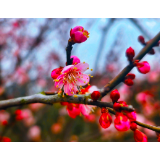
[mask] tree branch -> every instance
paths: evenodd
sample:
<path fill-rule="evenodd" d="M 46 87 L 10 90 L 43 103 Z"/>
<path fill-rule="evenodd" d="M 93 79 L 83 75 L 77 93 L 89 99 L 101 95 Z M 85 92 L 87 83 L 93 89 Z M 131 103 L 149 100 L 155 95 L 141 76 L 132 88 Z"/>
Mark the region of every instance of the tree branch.
<path fill-rule="evenodd" d="M 112 103 L 97 101 L 93 101 L 91 98 L 90 100 L 88 94 L 82 95 L 71 96 L 67 96 L 63 97 L 62 96 L 57 94 L 53 95 L 49 95 L 48 92 L 46 96 L 45 93 L 47 92 L 41 92 L 41 93 L 29 96 L 6 100 L 0 101 L 0 110 L 6 109 L 9 108 L 16 106 L 19 106 L 27 104 L 36 103 L 53 104 L 53 103 L 62 102 L 76 103 L 81 104 L 93 105 L 97 106 L 101 108 L 104 107 L 113 108 L 113 104 Z M 134 111 L 134 108 L 130 107 L 121 107 L 121 110 L 132 111 Z"/>
<path fill-rule="evenodd" d="M 104 87 L 101 92 L 101 96 L 103 97 L 108 93 L 121 82 L 123 81 L 125 77 L 134 67 L 134 65 L 132 64 L 130 64 L 124 68 L 120 73 L 105 86 Z M 151 41 L 151 42 L 144 47 L 134 59 L 135 60 L 141 60 L 152 48 L 160 39 L 160 31 Z"/>

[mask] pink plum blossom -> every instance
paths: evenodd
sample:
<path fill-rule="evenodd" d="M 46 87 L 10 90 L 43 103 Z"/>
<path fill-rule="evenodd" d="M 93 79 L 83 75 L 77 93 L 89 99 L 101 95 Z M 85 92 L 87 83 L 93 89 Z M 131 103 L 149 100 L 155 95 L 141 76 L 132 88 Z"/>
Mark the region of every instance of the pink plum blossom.
<path fill-rule="evenodd" d="M 95 109 L 95 106 L 89 105 L 79 104 L 79 108 L 80 108 L 82 114 L 85 116 L 89 115 L 91 112 L 91 110 L 92 112 L 94 107 Z"/>
<path fill-rule="evenodd" d="M 89 65 L 86 63 L 79 63 L 76 65 L 69 65 L 65 67 L 64 68 L 61 73 L 62 74 L 58 76 L 56 80 L 55 78 L 55 86 L 58 88 L 62 89 L 64 86 L 64 93 L 65 93 L 70 96 L 77 93 L 78 89 L 77 87 L 79 86 L 83 86 L 89 83 L 89 76 L 85 74 L 82 73 L 87 70 L 88 68 L 89 70 Z"/>
<path fill-rule="evenodd" d="M 70 36 L 72 41 L 73 39 L 74 43 L 81 43 L 87 40 L 88 37 L 89 39 L 89 35 L 88 31 L 84 30 L 85 29 L 81 26 L 78 26 L 74 27 L 74 28 L 70 30 Z"/>

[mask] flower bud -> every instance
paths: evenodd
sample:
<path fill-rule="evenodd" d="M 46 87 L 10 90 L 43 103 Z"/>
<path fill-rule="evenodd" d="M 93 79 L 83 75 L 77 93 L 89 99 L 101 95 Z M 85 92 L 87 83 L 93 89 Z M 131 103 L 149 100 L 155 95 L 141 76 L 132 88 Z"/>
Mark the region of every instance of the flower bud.
<path fill-rule="evenodd" d="M 143 44 L 145 44 L 145 40 L 143 36 L 139 36 L 138 39 L 139 42 Z"/>
<path fill-rule="evenodd" d="M 126 51 L 126 55 L 129 61 L 132 61 L 134 56 L 135 56 L 135 53 L 133 49 L 131 48 L 133 47 L 129 47 Z"/>
<path fill-rule="evenodd" d="M 73 57 L 73 61 L 72 64 L 75 65 L 79 63 L 80 63 L 80 59 L 76 56 L 71 56 L 71 60 Z"/>
<path fill-rule="evenodd" d="M 7 120 L 3 120 L 2 123 L 3 127 L 4 126 L 8 125 L 8 121 Z"/>
<path fill-rule="evenodd" d="M 102 113 L 102 115 L 100 117 L 99 122 L 102 128 L 106 129 L 107 128 L 111 125 L 112 121 L 112 119 L 111 115 L 107 112 L 108 113 Z"/>
<path fill-rule="evenodd" d="M 69 115 L 71 118 L 76 118 L 79 114 L 80 116 L 80 112 L 81 112 L 78 104 L 68 103 L 67 107 L 67 111 Z"/>
<path fill-rule="evenodd" d="M 152 48 L 148 53 L 152 55 L 156 54 L 155 53 L 155 50 Z"/>
<path fill-rule="evenodd" d="M 19 115 L 23 112 L 19 109 L 17 109 L 15 112 L 16 115 Z"/>
<path fill-rule="evenodd" d="M 72 56 L 69 58 L 73 59 L 72 64 L 72 65 L 76 65 L 76 64 L 80 63 L 80 59 L 76 56 Z M 66 64 L 67 66 L 67 61 Z"/>
<path fill-rule="evenodd" d="M 51 72 L 51 76 L 54 80 L 55 79 L 60 75 L 62 70 L 63 70 L 63 67 L 60 67 L 55 69 Z"/>
<path fill-rule="evenodd" d="M 128 117 L 122 114 L 123 113 L 118 113 L 116 116 L 115 121 L 114 119 L 114 124 L 115 128 L 119 131 L 126 131 L 130 129 L 130 122 L 128 118 L 126 118 Z"/>
<path fill-rule="evenodd" d="M 84 30 L 85 29 L 81 26 L 78 26 L 74 27 L 74 28 L 70 30 L 70 34 L 71 40 L 75 43 L 81 43 L 86 41 L 87 39 L 88 37 L 89 39 L 89 35 L 88 31 Z"/>
<path fill-rule="evenodd" d="M 143 133 L 137 129 L 134 131 L 134 138 L 136 142 L 147 142 L 148 140 L 147 141 L 147 136 Z"/>
<path fill-rule="evenodd" d="M 126 79 L 124 82 L 126 85 L 131 86 L 134 84 L 132 79 Z"/>
<path fill-rule="evenodd" d="M 131 80 L 135 79 L 135 74 L 131 73 L 128 73 L 125 78 L 128 79 L 133 79 Z"/>
<path fill-rule="evenodd" d="M 115 102 L 113 105 L 113 109 L 116 109 L 114 110 L 119 111 L 121 107 L 121 105 L 120 104 Z"/>
<path fill-rule="evenodd" d="M 149 72 L 150 70 L 150 66 L 148 62 L 146 61 L 142 61 L 144 62 L 138 63 L 136 64 L 137 68 L 140 73 L 145 74 Z"/>
<path fill-rule="evenodd" d="M 127 111 L 125 111 L 126 115 L 129 119 L 131 121 L 136 121 L 137 116 L 135 111 L 131 112 Z"/>
<path fill-rule="evenodd" d="M 91 95 L 91 98 L 95 101 L 96 101 L 100 98 L 100 94 L 101 95 L 99 91 L 93 91 Z"/>
<path fill-rule="evenodd" d="M 8 137 L 0 137 L 0 141 L 5 142 L 11 142 L 11 139 Z"/>
<path fill-rule="evenodd" d="M 116 89 L 112 91 L 111 90 L 110 97 L 111 98 L 113 102 L 117 102 L 120 97 L 120 95 L 117 89 Z"/>
<path fill-rule="evenodd" d="M 137 129 L 137 124 L 133 122 L 131 122 L 130 124 L 130 128 L 133 132 L 134 131 Z"/>
<path fill-rule="evenodd" d="M 127 103 L 124 101 L 119 101 L 118 103 L 123 107 L 128 107 Z"/>

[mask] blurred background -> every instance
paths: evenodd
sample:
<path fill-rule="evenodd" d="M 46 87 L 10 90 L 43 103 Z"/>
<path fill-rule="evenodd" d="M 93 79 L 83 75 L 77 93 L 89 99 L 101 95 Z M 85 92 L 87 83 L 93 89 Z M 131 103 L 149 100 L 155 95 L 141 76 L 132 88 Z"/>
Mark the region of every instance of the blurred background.
<path fill-rule="evenodd" d="M 73 45 L 72 55 L 78 56 L 83 63 L 84 60 L 94 70 L 85 72 L 94 75 L 90 82 L 91 86 L 95 85 L 99 88 L 101 88 L 121 71 L 128 63 L 125 53 L 126 49 L 131 46 L 137 55 L 143 47 L 138 41 L 138 36 L 143 35 L 147 41 L 153 38 L 160 30 L 160 19 L 128 19 L 118 18 L 106 19 L 102 18 L 96 19 L 93 18 L 73 19 L 64 18 L 60 19 L 0 19 L 0 100 L 2 100 L 35 94 L 44 91 L 56 91 L 53 81 L 50 75 L 52 70 L 60 66 L 64 67 L 66 62 L 66 57 L 65 50 L 69 37 L 70 29 L 80 25 L 91 34 L 86 42 Z M 0 136 L 8 137 L 12 141 L 20 142 L 33 141 L 61 142 L 68 141 L 92 142 L 99 141 L 106 141 L 121 142 L 134 141 L 132 131 L 122 132 L 116 131 L 113 122 L 108 129 L 102 129 L 98 123 L 101 112 L 98 107 L 95 111 L 86 117 L 81 115 L 73 119 L 67 113 L 66 107 L 58 103 L 52 105 L 38 104 L 33 104 L 15 107 L 0 112 Z M 138 114 L 137 120 L 141 122 L 153 125 L 160 126 L 160 46 L 155 48 L 156 55 L 151 55 L 147 54 L 143 59 L 149 62 L 151 66 L 151 71 L 145 75 L 140 74 L 135 67 L 131 72 L 136 74 L 133 87 L 129 87 L 122 82 L 117 88 L 121 95 L 121 99 L 132 105 L 136 110 Z M 156 141 L 156 136 L 155 132 L 139 127 L 148 137 L 148 141 Z M 15 112 L 18 109 L 22 109 L 24 119 L 16 119 Z M 108 95 L 101 100 L 109 102 L 111 101 Z"/>

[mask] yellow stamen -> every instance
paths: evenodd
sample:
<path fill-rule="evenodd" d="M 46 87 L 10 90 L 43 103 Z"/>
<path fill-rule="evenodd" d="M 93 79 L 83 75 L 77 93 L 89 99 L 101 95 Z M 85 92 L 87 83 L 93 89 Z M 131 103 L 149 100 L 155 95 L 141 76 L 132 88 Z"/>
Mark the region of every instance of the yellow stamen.
<path fill-rule="evenodd" d="M 93 71 L 93 69 L 90 70 Z"/>
<path fill-rule="evenodd" d="M 76 95 L 74 95 L 74 97 L 79 97 Z"/>
<path fill-rule="evenodd" d="M 88 85 L 90 85 L 89 82 Z"/>
<path fill-rule="evenodd" d="M 90 76 L 91 76 L 91 74 L 87 75 Z"/>
<path fill-rule="evenodd" d="M 53 81 L 57 82 L 60 80 L 56 79 Z"/>
<path fill-rule="evenodd" d="M 59 85 L 55 86 L 58 87 L 58 86 Z"/>
<path fill-rule="evenodd" d="M 91 78 L 93 77 L 92 75 Z"/>
<path fill-rule="evenodd" d="M 85 63 L 84 61 L 83 63 Z"/>
<path fill-rule="evenodd" d="M 90 67 L 86 68 L 89 69 L 89 68 Z"/>

